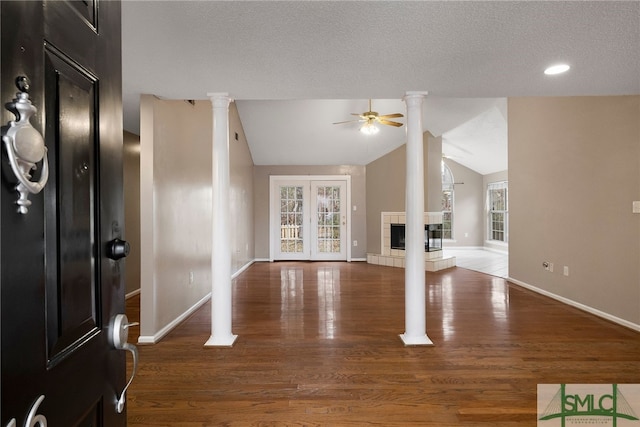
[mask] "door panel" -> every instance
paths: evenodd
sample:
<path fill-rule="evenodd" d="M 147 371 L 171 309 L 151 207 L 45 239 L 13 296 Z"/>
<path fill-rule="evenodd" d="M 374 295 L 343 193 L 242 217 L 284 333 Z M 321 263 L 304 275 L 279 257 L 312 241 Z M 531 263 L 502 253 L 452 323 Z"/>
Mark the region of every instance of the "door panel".
<path fill-rule="evenodd" d="M 96 103 L 95 78 L 82 72 L 57 52 L 45 51 L 45 88 L 48 105 L 45 111 L 57 113 L 47 117 L 48 128 L 59 136 L 49 148 L 53 174 L 50 183 L 52 203 L 45 207 L 45 222 L 47 297 L 46 308 L 50 363 L 55 363 L 62 354 L 68 354 L 72 346 L 98 332 L 97 305 L 96 296 L 99 296 L 94 262 L 96 234 L 95 225 L 95 153 L 97 148 L 94 107 Z"/>
<path fill-rule="evenodd" d="M 307 183 L 303 181 L 281 181 L 277 185 L 273 195 L 278 199 L 275 203 L 279 208 L 278 212 L 274 217 L 279 218 L 279 222 L 275 226 L 274 232 L 277 237 L 276 252 L 275 259 L 286 260 L 299 260 L 308 259 L 310 251 L 309 236 L 308 209 L 309 187 Z"/>
<path fill-rule="evenodd" d="M 346 224 L 345 199 L 346 185 L 344 181 L 311 181 L 311 205 L 314 212 L 311 218 L 311 242 L 311 260 L 346 260 Z"/>
<path fill-rule="evenodd" d="M 97 1 L 83 0 L 74 0 L 69 2 L 70 6 L 76 11 L 78 15 L 82 17 L 94 30 L 97 29 L 97 22 L 96 18 L 97 14 Z"/>
<path fill-rule="evenodd" d="M 121 65 L 120 2 L 70 1 L 31 1 L 27 2 L 0 2 L 2 57 L 0 94 L 4 103 L 16 97 L 15 77 L 25 75 L 31 80 L 29 96 L 38 110 L 30 123 L 43 135 L 49 161 L 49 182 L 41 193 L 28 196 L 32 203 L 27 214 L 16 213 L 16 181 L 7 163 L 4 146 L 1 164 L 0 211 L 0 305 L 1 354 L 0 425 L 5 426 L 14 418 L 18 426 L 24 425 L 30 410 L 42 395 L 37 411 L 52 426 L 126 426 L 126 412 L 117 414 L 116 403 L 126 381 L 124 352 L 112 349 L 108 338 L 110 319 L 124 310 L 123 262 L 107 258 L 107 244 L 115 238 L 123 238 Z M 15 117 L 3 107 L 1 116 L 3 126 Z"/>

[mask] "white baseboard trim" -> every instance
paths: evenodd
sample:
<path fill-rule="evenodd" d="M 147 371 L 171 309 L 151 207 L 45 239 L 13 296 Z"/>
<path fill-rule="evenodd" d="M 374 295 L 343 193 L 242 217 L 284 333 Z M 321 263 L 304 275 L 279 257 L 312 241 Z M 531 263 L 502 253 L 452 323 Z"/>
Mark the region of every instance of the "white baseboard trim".
<path fill-rule="evenodd" d="M 508 246 L 505 250 L 501 249 L 484 246 L 444 246 L 442 251 L 451 250 L 462 250 L 460 251 L 469 250 L 482 250 L 497 253 L 503 255 L 508 255 Z"/>
<path fill-rule="evenodd" d="M 352 257 L 351 262 L 365 262 L 368 260 L 365 258 L 353 258 Z"/>
<path fill-rule="evenodd" d="M 140 335 L 138 339 L 138 344 L 155 344 L 161 340 L 168 333 L 204 304 L 211 298 L 211 293 L 209 293 L 185 312 L 173 321 L 168 324 L 154 335 L 150 336 Z M 254 260 L 247 263 L 232 275 L 232 280 L 238 276 L 253 264 Z"/>
<path fill-rule="evenodd" d="M 252 262 L 272 262 L 275 261 L 268 258 L 257 258 Z M 365 258 L 351 258 L 351 261 L 365 261 L 366 263 L 367 259 Z M 290 261 L 294 261 L 296 260 L 292 260 Z"/>
<path fill-rule="evenodd" d="M 130 292 L 125 295 L 125 299 L 128 299 L 135 296 L 140 294 L 140 288 L 139 288 L 135 290 Z"/>
<path fill-rule="evenodd" d="M 510 277 L 508 277 L 507 280 L 517 285 L 532 291 L 579 309 L 586 312 L 620 325 L 636 331 L 640 333 L 640 325 L 612 315 L 602 311 L 567 298 L 558 295 L 537 287 Z"/>
<path fill-rule="evenodd" d="M 251 266 L 255 261 L 256 260 L 252 260 L 248 262 L 232 275 L 232 280 L 234 279 Z"/>
<path fill-rule="evenodd" d="M 172 330 L 203 305 L 211 299 L 211 293 L 209 293 L 199 301 L 190 308 L 167 325 L 155 334 L 151 336 L 140 335 L 138 339 L 137 343 L 142 345 L 145 344 L 155 344 L 159 341 Z"/>
<path fill-rule="evenodd" d="M 486 249 L 482 246 L 443 246 L 442 250 L 444 251 L 449 250 L 481 250 Z"/>

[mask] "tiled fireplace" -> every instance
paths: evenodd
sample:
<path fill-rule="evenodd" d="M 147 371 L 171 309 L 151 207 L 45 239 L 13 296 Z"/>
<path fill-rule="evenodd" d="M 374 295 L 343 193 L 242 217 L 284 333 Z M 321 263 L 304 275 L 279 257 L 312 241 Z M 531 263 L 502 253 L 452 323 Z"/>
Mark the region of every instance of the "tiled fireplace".
<path fill-rule="evenodd" d="M 402 225 L 406 224 L 406 216 L 404 212 L 381 212 L 381 242 L 382 254 L 367 254 L 367 263 L 374 264 L 405 268 L 405 251 L 402 249 L 392 249 L 391 229 L 392 225 Z M 425 271 L 437 271 L 456 266 L 455 257 L 443 257 L 442 246 L 436 243 L 429 245 L 425 244 Z M 426 212 L 424 215 L 424 225 L 442 225 L 442 212 Z M 429 241 L 429 236 L 424 238 Z M 438 227 L 430 227 L 433 229 Z"/>

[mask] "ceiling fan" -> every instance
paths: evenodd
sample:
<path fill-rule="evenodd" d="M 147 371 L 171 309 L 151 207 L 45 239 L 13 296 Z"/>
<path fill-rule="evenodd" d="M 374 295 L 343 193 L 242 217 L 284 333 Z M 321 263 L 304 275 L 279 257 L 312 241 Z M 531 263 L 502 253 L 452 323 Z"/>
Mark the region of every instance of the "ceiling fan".
<path fill-rule="evenodd" d="M 362 113 L 351 113 L 351 114 L 360 118 L 356 120 L 345 121 L 333 123 L 334 124 L 340 124 L 356 122 L 364 123 L 359 130 L 366 134 L 371 135 L 379 132 L 379 128 L 376 125 L 376 123 L 397 127 L 401 127 L 403 124 L 395 121 L 387 120 L 391 118 L 405 117 L 400 113 L 396 113 L 383 115 L 379 115 L 378 112 L 372 111 L 371 103 L 371 99 L 369 99 L 369 111 Z"/>

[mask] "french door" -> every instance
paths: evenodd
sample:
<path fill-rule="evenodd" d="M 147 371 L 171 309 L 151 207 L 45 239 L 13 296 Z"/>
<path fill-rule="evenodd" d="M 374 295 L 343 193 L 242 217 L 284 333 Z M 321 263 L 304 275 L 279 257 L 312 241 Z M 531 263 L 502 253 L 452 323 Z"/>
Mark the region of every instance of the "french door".
<path fill-rule="evenodd" d="M 271 177 L 271 260 L 348 260 L 348 232 L 350 219 L 348 205 L 348 196 L 349 180 L 344 177 L 333 179 L 326 177 Z"/>

